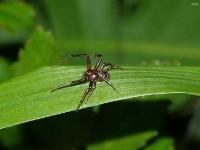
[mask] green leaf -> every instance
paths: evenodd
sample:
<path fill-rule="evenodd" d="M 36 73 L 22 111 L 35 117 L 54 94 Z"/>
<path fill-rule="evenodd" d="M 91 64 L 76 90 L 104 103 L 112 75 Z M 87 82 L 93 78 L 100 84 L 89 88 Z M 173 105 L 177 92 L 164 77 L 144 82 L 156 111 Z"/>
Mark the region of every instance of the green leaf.
<path fill-rule="evenodd" d="M 148 140 L 153 137 L 157 135 L 157 132 L 155 131 L 145 131 L 147 132 L 133 134 L 133 135 L 126 136 L 114 139 L 108 140 L 107 141 L 95 144 L 92 145 L 88 147 L 88 150 L 123 150 L 136 150 L 141 147 L 145 145 L 147 140 Z"/>
<path fill-rule="evenodd" d="M 19 61 L 15 63 L 13 67 L 14 73 L 15 75 L 19 75 L 35 70 L 40 67 L 55 64 L 58 60 L 59 55 L 60 57 L 60 51 L 57 50 L 55 45 L 54 40 L 50 32 L 48 32 L 44 31 L 41 27 L 38 27 L 33 33 L 30 38 L 26 44 L 25 49 L 22 49 L 20 52 L 19 57 Z"/>
<path fill-rule="evenodd" d="M 35 14 L 32 8 L 28 5 L 24 3 L 20 2 L 12 1 L 14 2 L 10 2 L 2 3 L 0 5 L 0 26 L 7 30 L 14 31 L 16 32 L 17 30 L 24 29 L 31 26 L 33 23 L 33 18 Z"/>
<path fill-rule="evenodd" d="M 11 66 L 9 62 L 3 58 L 0 57 L 0 82 L 4 81 L 10 78 L 12 73 L 11 70 Z"/>
<path fill-rule="evenodd" d="M 83 67 L 67 67 L 46 67 L 20 77 L 11 80 L 5 83 L 0 86 L 0 128 L 4 128 L 10 126 L 58 114 L 76 110 L 77 106 L 84 91 L 89 86 L 86 84 L 68 88 L 51 93 L 51 89 L 56 86 L 62 84 L 67 84 L 74 80 L 79 79 L 84 71 Z M 87 107 L 89 107 L 119 100 L 141 96 L 157 94 L 184 93 L 196 95 L 200 95 L 200 67 L 165 67 L 159 66 L 161 67 L 128 67 L 123 70 L 111 72 L 112 77 L 112 81 L 115 86 L 120 92 L 118 93 L 114 91 L 104 83 L 98 84 L 98 87 L 87 103 Z"/>
<path fill-rule="evenodd" d="M 174 142 L 172 138 L 166 137 L 162 137 L 158 139 L 153 143 L 149 145 L 149 146 L 144 149 L 146 150 L 174 150 L 175 149 L 174 146 Z"/>

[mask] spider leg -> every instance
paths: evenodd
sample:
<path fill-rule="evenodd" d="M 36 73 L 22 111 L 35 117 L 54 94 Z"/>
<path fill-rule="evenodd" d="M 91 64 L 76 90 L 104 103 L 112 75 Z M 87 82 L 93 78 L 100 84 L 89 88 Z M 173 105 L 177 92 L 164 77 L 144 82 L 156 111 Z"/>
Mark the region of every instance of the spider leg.
<path fill-rule="evenodd" d="M 70 84 L 63 84 L 58 86 L 51 90 L 51 92 L 54 92 L 61 89 L 73 86 L 79 85 L 87 82 L 84 78 L 81 79 L 73 81 L 72 80 Z"/>
<path fill-rule="evenodd" d="M 101 64 L 103 58 L 102 55 L 98 54 L 95 55 L 95 56 L 97 59 L 97 61 L 95 65 L 94 70 L 98 70 Z"/>
<path fill-rule="evenodd" d="M 75 54 L 70 56 L 75 57 L 85 57 L 87 65 L 87 69 L 91 69 L 91 63 L 90 58 L 88 54 Z"/>
<path fill-rule="evenodd" d="M 114 91 L 118 92 L 111 82 L 107 81 L 109 80 L 104 79 L 104 80 L 106 83 L 107 84 L 111 87 L 112 87 Z"/>
<path fill-rule="evenodd" d="M 111 70 L 116 69 L 123 70 L 123 68 L 117 65 L 114 65 L 110 63 L 106 63 L 102 65 L 102 69 Z"/>
<path fill-rule="evenodd" d="M 90 82 L 89 86 L 83 95 L 79 104 L 77 107 L 77 111 L 79 109 L 85 100 L 87 101 L 92 94 L 96 87 L 96 83 L 94 82 Z"/>

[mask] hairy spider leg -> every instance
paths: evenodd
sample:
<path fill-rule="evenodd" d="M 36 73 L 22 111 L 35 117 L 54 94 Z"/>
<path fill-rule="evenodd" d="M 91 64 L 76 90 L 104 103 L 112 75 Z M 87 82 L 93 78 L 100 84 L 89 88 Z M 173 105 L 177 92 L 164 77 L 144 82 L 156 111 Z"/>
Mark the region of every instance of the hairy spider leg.
<path fill-rule="evenodd" d="M 95 55 L 95 56 L 97 59 L 97 61 L 95 65 L 94 70 L 98 70 L 100 67 L 103 57 L 102 55 L 98 54 Z"/>
<path fill-rule="evenodd" d="M 86 98 L 86 102 L 92 94 L 93 92 L 96 88 L 96 83 L 95 82 L 91 82 L 90 81 L 89 86 L 82 97 L 80 102 L 77 108 L 77 111 L 79 109 L 85 100 Z"/>
<path fill-rule="evenodd" d="M 75 57 L 85 57 L 87 66 L 87 69 L 91 69 L 91 62 L 90 58 L 88 54 L 75 54 L 70 56 Z"/>
<path fill-rule="evenodd" d="M 84 78 L 81 79 L 73 81 L 72 80 L 70 84 L 69 84 L 60 85 L 57 87 L 51 90 L 51 92 L 54 92 L 61 89 L 73 86 L 79 85 L 87 82 Z"/>

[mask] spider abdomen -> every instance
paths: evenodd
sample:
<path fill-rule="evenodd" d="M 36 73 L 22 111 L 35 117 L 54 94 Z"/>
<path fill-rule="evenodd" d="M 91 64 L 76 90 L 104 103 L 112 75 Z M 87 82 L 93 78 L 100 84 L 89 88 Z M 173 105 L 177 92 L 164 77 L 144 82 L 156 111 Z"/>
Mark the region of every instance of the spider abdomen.
<path fill-rule="evenodd" d="M 87 81 L 97 82 L 99 78 L 98 72 L 92 69 L 89 69 L 85 72 L 84 77 L 85 77 Z"/>

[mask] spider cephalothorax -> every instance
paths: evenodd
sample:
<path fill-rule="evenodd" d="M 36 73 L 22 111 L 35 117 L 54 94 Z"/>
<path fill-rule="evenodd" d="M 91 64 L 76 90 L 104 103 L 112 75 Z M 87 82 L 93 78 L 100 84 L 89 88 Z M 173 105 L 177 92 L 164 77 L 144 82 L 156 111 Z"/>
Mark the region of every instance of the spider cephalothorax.
<path fill-rule="evenodd" d="M 77 105 L 77 109 L 79 109 L 83 103 L 85 99 L 87 100 L 92 94 L 96 87 L 96 83 L 98 82 L 102 82 L 104 81 L 116 91 L 115 87 L 109 82 L 110 76 L 109 71 L 112 69 L 120 69 L 120 67 L 118 66 L 114 66 L 111 64 L 107 64 L 103 63 L 102 65 L 102 55 L 95 55 L 95 56 L 97 59 L 97 61 L 93 69 L 91 66 L 91 63 L 89 55 L 85 54 L 75 54 L 77 55 L 72 55 L 72 57 L 85 57 L 86 59 L 87 64 L 87 68 L 80 80 L 71 81 L 71 83 L 66 85 L 62 85 L 52 90 L 53 93 L 54 91 L 68 87 L 77 85 L 82 84 L 88 82 L 89 82 L 89 86 L 86 90 L 83 96 L 82 97 L 80 102 L 78 106 Z"/>

